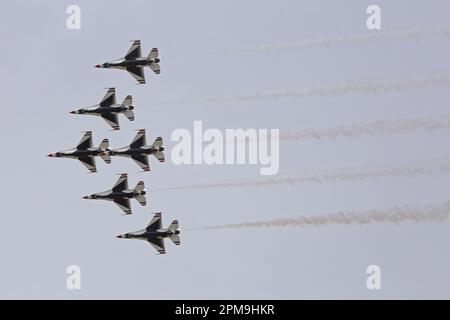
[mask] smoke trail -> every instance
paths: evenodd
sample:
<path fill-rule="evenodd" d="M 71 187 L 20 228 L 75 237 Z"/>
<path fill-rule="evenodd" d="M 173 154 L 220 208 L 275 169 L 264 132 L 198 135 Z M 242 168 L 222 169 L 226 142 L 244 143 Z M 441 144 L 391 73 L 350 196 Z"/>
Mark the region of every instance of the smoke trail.
<path fill-rule="evenodd" d="M 204 229 L 223 229 L 246 228 L 269 227 L 298 227 L 317 226 L 340 225 L 363 225 L 373 223 L 386 223 L 397 224 L 403 222 L 415 222 L 417 223 L 426 221 L 433 222 L 442 222 L 449 218 L 450 212 L 450 202 L 438 205 L 427 205 L 423 207 L 413 207 L 409 206 L 397 207 L 385 210 L 374 210 L 350 212 L 351 211 L 343 211 L 336 213 L 327 214 L 294 218 L 283 218 L 271 220 L 238 223 L 217 225 L 204 227 Z"/>
<path fill-rule="evenodd" d="M 306 173 L 298 175 L 279 177 L 275 176 L 262 179 L 252 179 L 236 181 L 222 182 L 215 182 L 203 184 L 195 184 L 157 189 L 153 191 L 181 190 L 197 190 L 217 188 L 248 187 L 259 187 L 273 185 L 289 184 L 292 185 L 312 183 L 329 183 L 341 181 L 364 180 L 385 177 L 412 176 L 442 173 L 450 173 L 450 159 L 436 159 L 425 161 L 407 163 L 392 165 L 388 164 L 362 168 L 357 169 L 353 168 L 340 170 L 335 172 L 311 173 Z"/>
<path fill-rule="evenodd" d="M 213 96 L 208 96 L 188 99 L 184 99 L 155 103 L 154 105 L 176 104 L 195 103 L 221 103 L 242 101 L 240 102 L 259 100 L 274 99 L 290 97 L 302 98 L 311 97 L 325 97 L 349 94 L 349 93 L 364 94 L 376 94 L 406 90 L 416 88 L 422 88 L 450 86 L 450 73 L 439 73 L 441 74 L 424 75 L 397 80 L 374 81 L 368 82 L 346 82 L 336 85 L 320 86 L 308 88 L 292 89 L 281 89 L 235 95 Z"/>
<path fill-rule="evenodd" d="M 404 30 L 359 34 L 336 37 L 323 37 L 306 39 L 298 41 L 294 41 L 282 43 L 267 44 L 253 47 L 234 50 L 228 50 L 223 52 L 229 54 L 250 53 L 265 52 L 280 49 L 288 49 L 293 48 L 298 49 L 317 48 L 358 44 L 362 44 L 374 41 L 411 39 L 415 40 L 419 40 L 426 37 L 435 36 L 450 36 L 450 27 L 446 26 L 441 27 L 425 28 L 413 28 Z"/>
<path fill-rule="evenodd" d="M 358 125 L 342 126 L 321 130 L 310 129 L 281 133 L 279 139 L 286 140 L 322 139 L 330 138 L 349 137 L 353 138 L 364 135 L 391 134 L 408 133 L 413 133 L 419 131 L 425 131 L 427 132 L 441 130 L 450 130 L 450 114 L 446 114 L 438 116 L 423 118 L 401 119 L 390 121 L 377 121 Z"/>

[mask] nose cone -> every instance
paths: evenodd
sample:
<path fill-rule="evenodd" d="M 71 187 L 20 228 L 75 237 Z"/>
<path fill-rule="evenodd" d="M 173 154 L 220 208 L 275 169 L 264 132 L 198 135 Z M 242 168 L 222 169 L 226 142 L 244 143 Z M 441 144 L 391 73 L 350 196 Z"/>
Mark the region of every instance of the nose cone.
<path fill-rule="evenodd" d="M 74 110 L 70 111 L 70 114 L 75 114 L 76 112 L 77 111 Z"/>
<path fill-rule="evenodd" d="M 84 196 L 81 198 L 86 199 L 91 199 L 91 196 Z"/>
<path fill-rule="evenodd" d="M 54 154 L 51 153 L 46 156 L 48 157 L 54 157 Z"/>
<path fill-rule="evenodd" d="M 116 238 L 120 238 L 118 239 L 124 238 L 123 235 L 117 235 Z"/>

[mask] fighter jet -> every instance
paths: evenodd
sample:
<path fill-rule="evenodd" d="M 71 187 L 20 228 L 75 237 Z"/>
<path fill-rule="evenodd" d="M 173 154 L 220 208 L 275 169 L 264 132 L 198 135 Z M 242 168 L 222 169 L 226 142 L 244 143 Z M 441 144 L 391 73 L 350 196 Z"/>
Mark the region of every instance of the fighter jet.
<path fill-rule="evenodd" d="M 140 180 L 134 189 L 129 189 L 128 186 L 127 174 L 125 173 L 120 175 L 120 177 L 114 186 L 109 190 L 102 192 L 82 197 L 85 199 L 96 199 L 113 201 L 115 203 L 127 214 L 131 214 L 130 199 L 135 198 L 142 206 L 146 206 L 146 198 L 145 196 L 146 192 L 143 180 L 142 182 Z"/>
<path fill-rule="evenodd" d="M 92 131 L 87 131 L 81 139 L 78 145 L 74 148 L 54 153 L 48 154 L 48 157 L 52 157 L 71 158 L 77 159 L 93 173 L 96 172 L 95 156 L 100 156 L 108 165 L 111 161 L 109 154 L 107 152 L 109 149 L 109 143 L 108 139 L 104 139 L 98 147 L 92 147 Z"/>
<path fill-rule="evenodd" d="M 150 169 L 148 161 L 148 155 L 153 155 L 161 162 L 165 161 L 163 142 L 162 137 L 157 137 L 152 145 L 146 145 L 146 136 L 145 129 L 140 129 L 135 137 L 132 141 L 130 145 L 117 149 L 112 149 L 104 152 L 111 156 L 119 156 L 130 157 L 145 171 L 149 171 Z"/>
<path fill-rule="evenodd" d="M 149 242 L 160 254 L 165 254 L 165 247 L 164 238 L 169 237 L 173 241 L 175 245 L 180 245 L 180 239 L 179 235 L 180 231 L 178 221 L 176 220 L 173 221 L 168 228 L 162 228 L 162 224 L 161 213 L 156 213 L 150 222 L 148 226 L 144 229 L 134 232 L 127 233 L 123 235 L 118 235 L 117 238 L 128 239 L 136 239 L 145 240 Z"/>
<path fill-rule="evenodd" d="M 114 61 L 106 62 L 105 63 L 96 65 L 95 67 L 100 68 L 112 68 L 117 69 L 126 70 L 141 84 L 145 83 L 145 77 L 143 67 L 148 66 L 153 70 L 155 74 L 160 74 L 160 66 L 159 64 L 160 60 L 158 57 L 159 55 L 157 47 L 152 49 L 147 57 L 141 57 L 141 51 L 140 40 L 135 40 L 128 51 L 124 57 Z"/>
<path fill-rule="evenodd" d="M 79 109 L 71 111 L 70 113 L 75 114 L 83 114 L 99 116 L 103 118 L 114 130 L 119 130 L 120 128 L 118 120 L 118 114 L 123 113 L 130 121 L 134 121 L 134 114 L 133 109 L 134 109 L 132 97 L 131 95 L 126 96 L 122 104 L 116 104 L 115 88 L 109 88 L 107 92 L 99 104 L 89 107 Z"/>

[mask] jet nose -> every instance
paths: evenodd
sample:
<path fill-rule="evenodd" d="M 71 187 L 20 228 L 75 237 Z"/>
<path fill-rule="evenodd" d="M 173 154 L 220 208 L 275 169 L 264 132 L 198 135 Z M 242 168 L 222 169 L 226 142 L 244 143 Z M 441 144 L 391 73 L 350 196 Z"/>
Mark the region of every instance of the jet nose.
<path fill-rule="evenodd" d="M 86 199 L 90 199 L 92 197 L 88 196 L 84 196 L 81 198 Z"/>
<path fill-rule="evenodd" d="M 51 153 L 46 156 L 48 157 L 53 157 L 55 156 Z"/>
<path fill-rule="evenodd" d="M 125 238 L 121 235 L 117 235 L 116 238 Z"/>
<path fill-rule="evenodd" d="M 93 67 L 100 68 L 101 68 L 101 65 L 99 64 L 98 64 Z"/>
<path fill-rule="evenodd" d="M 76 112 L 77 111 L 74 110 L 70 111 L 70 114 L 75 114 Z"/>

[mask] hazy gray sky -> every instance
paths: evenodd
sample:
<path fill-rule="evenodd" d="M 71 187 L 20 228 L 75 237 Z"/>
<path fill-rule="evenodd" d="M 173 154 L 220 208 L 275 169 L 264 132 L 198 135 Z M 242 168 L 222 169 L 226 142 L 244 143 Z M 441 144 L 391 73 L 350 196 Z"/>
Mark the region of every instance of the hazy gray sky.
<path fill-rule="evenodd" d="M 196 1 L 174 1 L 3 1 L 0 19 L 3 115 L 2 127 L 3 167 L 0 280 L 0 298 L 144 298 L 155 299 L 236 298 L 300 299 L 307 298 L 450 298 L 449 222 L 438 223 L 372 224 L 361 226 L 342 226 L 193 230 L 203 226 L 325 214 L 343 211 L 382 210 L 401 205 L 419 206 L 448 202 L 450 181 L 448 173 L 329 182 L 316 184 L 249 186 L 241 188 L 151 191 L 163 187 L 260 178 L 258 166 L 179 166 L 150 159 L 152 171 L 144 174 L 130 159 L 114 158 L 110 166 L 97 159 L 98 174 L 91 174 L 75 160 L 45 158 L 46 154 L 77 145 L 83 130 L 92 130 L 96 146 L 106 136 L 114 148 L 128 144 L 139 128 L 146 128 L 148 142 L 161 135 L 170 149 L 170 133 L 178 127 L 192 130 L 194 120 L 202 120 L 207 128 L 279 128 L 283 133 L 310 128 L 323 130 L 336 126 L 442 115 L 449 112 L 449 85 L 432 85 L 379 93 L 353 92 L 328 96 L 294 96 L 274 99 L 234 100 L 217 103 L 198 98 L 242 95 L 273 90 L 296 90 L 351 82 L 400 80 L 423 75 L 449 74 L 450 36 L 432 33 L 420 38 L 388 38 L 364 42 L 312 47 L 289 47 L 259 52 L 239 52 L 244 49 L 314 39 L 366 34 L 366 7 L 376 2 L 382 9 L 382 32 L 423 28 L 448 27 L 449 1 L 278 1 Z M 314 140 L 280 141 L 280 176 L 305 172 L 449 158 L 447 130 L 390 135 L 376 134 L 347 138 Z M 156 76 L 146 69 L 147 85 L 137 86 L 132 78 L 122 71 L 94 69 L 94 65 L 124 55 L 132 39 L 140 39 L 145 56 L 154 45 L 160 49 L 162 75 Z M 136 122 L 121 117 L 121 131 L 112 133 L 102 119 L 68 114 L 73 107 L 97 104 L 108 86 L 116 87 L 118 101 L 132 93 L 136 107 Z M 113 203 L 81 200 L 81 196 L 110 188 L 121 172 L 128 172 L 131 186 L 143 178 L 149 192 L 147 207 L 132 203 L 134 215 L 124 217 Z M 166 256 L 157 256 L 149 243 L 115 239 L 116 234 L 142 229 L 156 211 L 162 211 L 165 226 L 173 219 L 180 220 L 182 246 L 176 247 L 166 240 Z M 382 290 L 369 291 L 366 287 L 366 267 L 376 263 L 382 270 Z M 82 290 L 72 292 L 66 288 L 66 267 L 73 264 L 81 266 Z M 66 7 L 72 3 L 81 6 L 81 30 L 66 29 Z M 193 103 L 176 103 L 191 99 Z"/>

